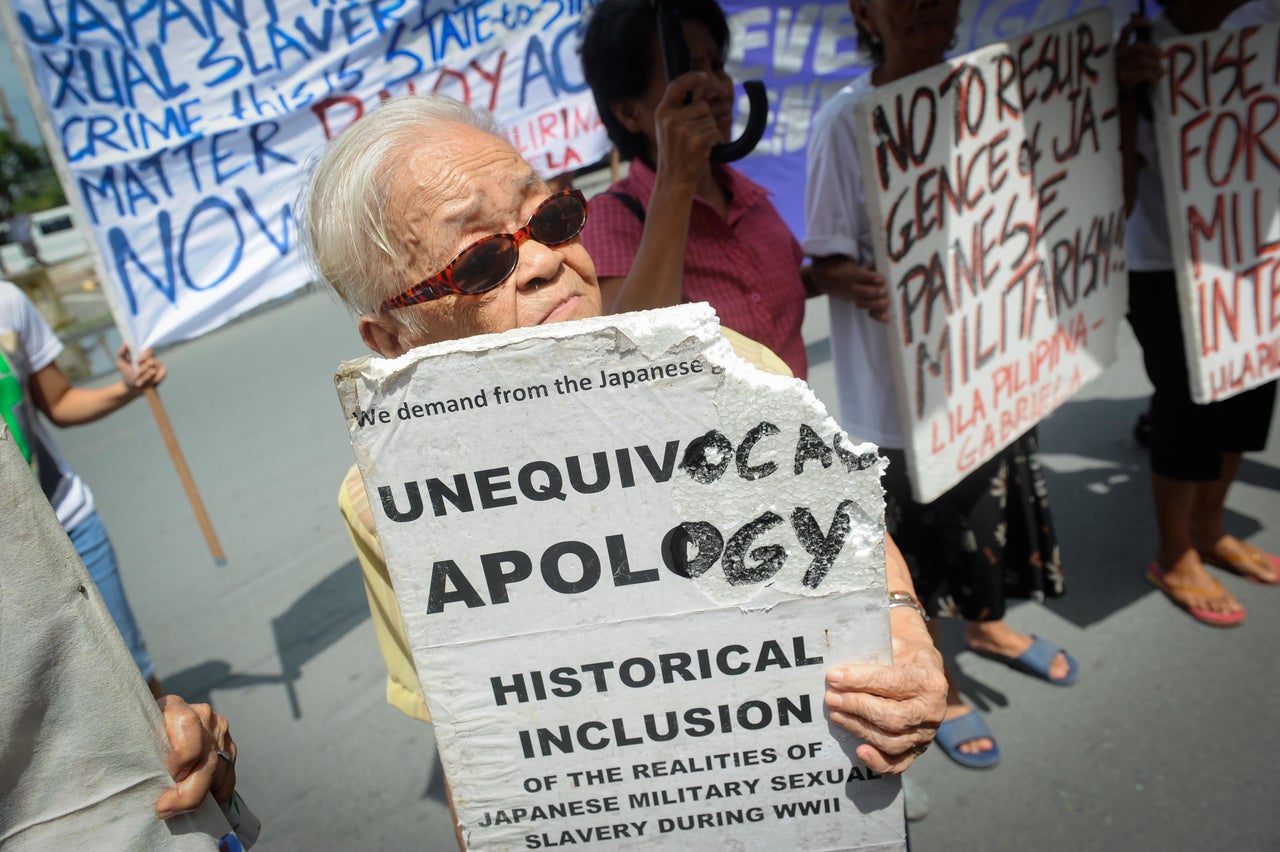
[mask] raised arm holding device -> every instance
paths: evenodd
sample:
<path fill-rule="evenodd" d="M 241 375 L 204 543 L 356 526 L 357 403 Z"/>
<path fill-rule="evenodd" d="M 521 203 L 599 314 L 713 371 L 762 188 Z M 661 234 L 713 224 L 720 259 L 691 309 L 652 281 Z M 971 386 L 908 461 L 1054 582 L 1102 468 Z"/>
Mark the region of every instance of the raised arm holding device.
<path fill-rule="evenodd" d="M 742 83 L 749 100 L 749 111 L 745 128 L 737 140 L 715 146 L 710 155 L 711 162 L 725 163 L 736 161 L 750 154 L 762 138 L 768 117 L 768 100 L 764 84 L 756 79 Z M 689 50 L 684 34 L 682 20 L 678 10 L 679 0 L 652 0 L 658 20 L 657 28 L 666 77 L 669 82 L 690 70 Z"/>

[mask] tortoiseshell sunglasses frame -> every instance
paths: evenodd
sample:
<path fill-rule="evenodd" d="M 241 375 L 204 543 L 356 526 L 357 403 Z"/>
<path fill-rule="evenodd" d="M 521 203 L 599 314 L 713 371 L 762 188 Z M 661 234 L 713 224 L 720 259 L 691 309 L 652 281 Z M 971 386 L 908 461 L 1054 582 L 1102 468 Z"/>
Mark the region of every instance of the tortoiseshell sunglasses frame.
<path fill-rule="evenodd" d="M 478 239 L 463 249 L 438 273 L 396 296 L 387 299 L 379 307 L 380 312 L 407 307 L 451 295 L 479 295 L 494 289 L 502 284 L 516 270 L 520 246 L 533 237 L 534 222 L 547 206 L 563 198 L 569 197 L 576 198 L 582 207 L 582 221 L 574 232 L 564 239 L 547 245 L 553 247 L 566 244 L 579 236 L 586 220 L 588 205 L 586 198 L 580 190 L 571 188 L 552 194 L 540 204 L 524 227 L 513 233 L 494 234 Z M 514 243 L 514 259 L 510 268 L 494 281 L 481 289 L 465 290 L 454 281 L 454 272 L 461 260 L 478 247 L 488 242 L 504 238 Z"/>

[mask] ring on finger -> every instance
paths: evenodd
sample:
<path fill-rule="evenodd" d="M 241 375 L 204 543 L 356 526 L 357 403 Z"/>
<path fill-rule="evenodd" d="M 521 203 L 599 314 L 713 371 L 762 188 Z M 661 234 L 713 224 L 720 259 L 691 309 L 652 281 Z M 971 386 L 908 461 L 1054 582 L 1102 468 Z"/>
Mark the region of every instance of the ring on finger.
<path fill-rule="evenodd" d="M 235 764 L 235 759 L 233 755 L 227 751 L 219 749 L 215 751 L 217 757 L 226 761 L 229 768 L 234 768 Z"/>

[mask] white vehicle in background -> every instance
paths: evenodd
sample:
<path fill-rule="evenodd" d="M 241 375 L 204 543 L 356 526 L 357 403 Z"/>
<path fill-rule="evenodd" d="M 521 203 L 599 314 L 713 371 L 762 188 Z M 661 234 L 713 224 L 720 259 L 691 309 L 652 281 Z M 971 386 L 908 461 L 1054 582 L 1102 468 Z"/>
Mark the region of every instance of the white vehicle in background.
<path fill-rule="evenodd" d="M 84 236 L 75 226 L 71 217 L 71 208 L 65 205 L 31 214 L 31 234 L 39 257 L 47 264 L 52 265 L 83 256 L 88 253 L 88 246 Z M 13 242 L 10 232 L 10 222 L 0 222 L 0 259 L 7 274 L 20 273 L 36 265 L 25 253 L 21 245 Z"/>

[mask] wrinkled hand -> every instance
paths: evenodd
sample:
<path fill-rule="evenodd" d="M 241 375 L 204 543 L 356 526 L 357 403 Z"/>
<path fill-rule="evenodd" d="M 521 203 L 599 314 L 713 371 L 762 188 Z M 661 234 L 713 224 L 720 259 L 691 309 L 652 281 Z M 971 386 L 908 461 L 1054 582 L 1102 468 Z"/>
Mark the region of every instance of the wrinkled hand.
<path fill-rule="evenodd" d="M 944 717 L 947 687 L 942 658 L 933 643 L 919 614 L 907 608 L 894 608 L 890 614 L 894 661 L 893 665 L 850 665 L 835 667 L 827 673 L 826 701 L 830 720 L 866 741 L 855 752 L 867 767 L 881 774 L 899 774 L 912 764 L 932 741 Z"/>
<path fill-rule="evenodd" d="M 713 148 L 725 140 L 714 115 L 711 100 L 716 94 L 715 83 L 708 74 L 701 72 L 690 72 L 678 77 L 669 84 L 655 111 L 657 158 L 659 169 L 667 170 L 690 184 L 696 184 L 704 174 Z"/>
<path fill-rule="evenodd" d="M 230 800 L 236 784 L 235 763 L 237 748 L 231 737 L 226 720 L 221 717 L 207 704 L 190 705 L 177 696 L 167 695 L 157 699 L 172 749 L 168 758 L 168 769 L 177 786 L 161 795 L 157 803 L 157 815 L 163 819 L 194 810 L 210 792 L 221 806 Z M 219 756 L 218 750 L 230 755 L 230 761 Z"/>
<path fill-rule="evenodd" d="M 1162 53 L 1156 45 L 1136 40 L 1138 30 L 1144 27 L 1150 28 L 1150 21 L 1144 18 L 1133 17 L 1126 23 L 1117 39 L 1115 53 L 1117 81 L 1122 89 L 1131 90 L 1139 85 L 1155 83 L 1163 76 L 1164 70 Z"/>
<path fill-rule="evenodd" d="M 132 358 L 128 344 L 123 344 L 117 354 L 117 367 L 126 386 L 135 391 L 157 387 L 167 375 L 167 369 L 163 363 L 155 357 L 152 349 L 148 348 L 142 351 L 136 360 Z"/>
<path fill-rule="evenodd" d="M 884 276 L 868 266 L 864 266 L 848 257 L 841 256 L 816 259 L 812 266 L 812 278 L 821 291 L 832 297 L 850 300 L 867 312 L 872 319 L 882 322 L 888 322 L 890 297 Z"/>

